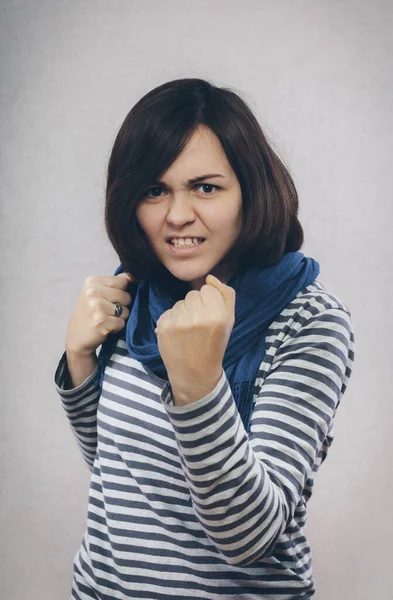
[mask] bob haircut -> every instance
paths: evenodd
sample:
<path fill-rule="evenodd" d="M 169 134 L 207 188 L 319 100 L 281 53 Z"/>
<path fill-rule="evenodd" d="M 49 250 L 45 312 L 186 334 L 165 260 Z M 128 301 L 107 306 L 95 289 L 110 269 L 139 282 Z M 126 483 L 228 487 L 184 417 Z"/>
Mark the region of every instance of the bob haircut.
<path fill-rule="evenodd" d="M 298 196 L 291 175 L 268 143 L 259 123 L 245 102 L 233 90 L 218 87 L 207 81 L 197 78 L 171 80 L 155 88 L 140 99 L 127 115 L 116 137 L 108 162 L 105 210 L 105 228 L 111 243 L 118 255 L 125 271 L 133 275 L 135 280 L 159 280 L 176 285 L 179 281 L 160 263 L 136 218 L 135 209 L 148 189 L 170 166 L 182 151 L 195 130 L 202 124 L 211 129 L 218 138 L 230 164 L 238 179 L 242 195 L 242 229 L 236 241 L 224 259 L 225 263 L 240 269 L 249 266 L 269 267 L 278 262 L 285 253 L 299 250 L 303 243 L 303 231 L 298 218 Z"/>

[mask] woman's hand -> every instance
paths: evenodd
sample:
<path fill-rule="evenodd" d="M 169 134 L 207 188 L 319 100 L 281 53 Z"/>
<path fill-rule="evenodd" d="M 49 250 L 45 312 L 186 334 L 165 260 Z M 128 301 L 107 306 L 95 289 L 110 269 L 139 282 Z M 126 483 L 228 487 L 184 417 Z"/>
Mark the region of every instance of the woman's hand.
<path fill-rule="evenodd" d="M 132 301 L 132 296 L 125 290 L 133 277 L 124 272 L 114 276 L 90 276 L 86 278 L 79 297 L 68 325 L 66 336 L 66 346 L 67 354 L 73 354 L 79 356 L 89 356 L 94 353 L 97 347 L 104 342 L 109 333 L 117 332 L 124 328 L 125 322 L 129 315 L 128 307 Z M 120 317 L 113 317 L 114 302 L 119 302 L 123 309 Z"/>
<path fill-rule="evenodd" d="M 158 320 L 156 330 L 159 351 L 166 368 L 171 385 L 175 404 L 188 404 L 202 398 L 212 391 L 221 377 L 223 357 L 234 325 L 235 304 L 236 294 L 234 289 L 224 284 L 209 274 L 206 279 L 207 284 L 202 286 L 200 291 L 191 290 L 182 301 L 177 302 L 171 309 L 163 313 Z"/>

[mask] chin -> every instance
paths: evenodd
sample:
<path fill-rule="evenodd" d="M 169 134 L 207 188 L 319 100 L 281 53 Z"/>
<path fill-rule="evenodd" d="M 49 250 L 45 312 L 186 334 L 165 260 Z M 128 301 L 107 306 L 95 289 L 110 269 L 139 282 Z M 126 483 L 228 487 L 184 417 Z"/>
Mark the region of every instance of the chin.
<path fill-rule="evenodd" d="M 201 272 L 192 272 L 190 271 L 182 273 L 179 273 L 179 270 L 174 269 L 170 269 L 166 267 L 171 274 L 177 279 L 182 282 L 195 285 L 198 284 L 198 289 L 205 284 L 205 280 L 208 274 L 212 272 L 211 270 L 206 272 L 207 273 Z"/>
<path fill-rule="evenodd" d="M 197 274 L 196 276 L 190 275 L 192 276 L 182 276 L 171 271 L 172 275 L 181 281 L 186 282 L 191 284 L 192 282 L 199 281 L 204 281 L 209 273 L 207 273 L 203 275 Z"/>

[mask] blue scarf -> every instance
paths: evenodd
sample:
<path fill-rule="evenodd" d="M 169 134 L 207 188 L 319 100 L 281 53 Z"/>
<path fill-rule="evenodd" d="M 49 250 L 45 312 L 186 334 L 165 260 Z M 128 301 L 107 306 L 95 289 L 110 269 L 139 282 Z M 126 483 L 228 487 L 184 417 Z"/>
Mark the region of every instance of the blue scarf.
<path fill-rule="evenodd" d="M 228 342 L 223 361 L 223 365 L 237 408 L 247 432 L 250 428 L 255 381 L 266 350 L 265 343 L 266 332 L 270 324 L 295 297 L 303 289 L 316 279 L 320 271 L 319 263 L 312 258 L 306 257 L 301 252 L 291 252 L 284 255 L 279 262 L 270 267 L 264 268 L 254 266 L 235 273 L 226 284 L 236 290 L 235 315 L 235 323 Z M 179 299 L 168 289 L 164 289 L 155 283 L 142 280 L 138 285 L 135 296 L 126 325 L 126 345 L 130 356 L 141 362 L 161 378 L 168 380 L 167 371 L 159 353 L 156 334 L 154 332 L 157 322 L 162 313 L 172 308 Z M 99 357 L 102 385 L 104 363 Z M 113 275 L 123 272 L 121 263 Z"/>

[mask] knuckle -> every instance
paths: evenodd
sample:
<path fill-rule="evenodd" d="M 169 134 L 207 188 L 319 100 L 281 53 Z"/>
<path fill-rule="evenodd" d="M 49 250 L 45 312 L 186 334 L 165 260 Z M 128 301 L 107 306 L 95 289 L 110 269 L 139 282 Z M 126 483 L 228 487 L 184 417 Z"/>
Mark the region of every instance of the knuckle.
<path fill-rule="evenodd" d="M 100 326 L 104 323 L 105 319 L 105 315 L 103 313 L 100 309 L 96 309 L 93 314 L 93 321 L 96 326 Z"/>
<path fill-rule="evenodd" d="M 95 276 L 91 275 L 87 277 L 86 276 L 85 283 L 88 286 L 92 286 L 90 285 L 94 284 L 95 278 Z"/>
<path fill-rule="evenodd" d="M 95 295 L 95 289 L 90 282 L 90 284 L 87 283 L 85 289 L 85 296 L 90 299 L 91 297 L 92 299 Z"/>
<path fill-rule="evenodd" d="M 107 336 L 110 332 L 111 334 L 111 331 L 107 326 L 100 328 L 100 332 L 102 336 Z"/>

